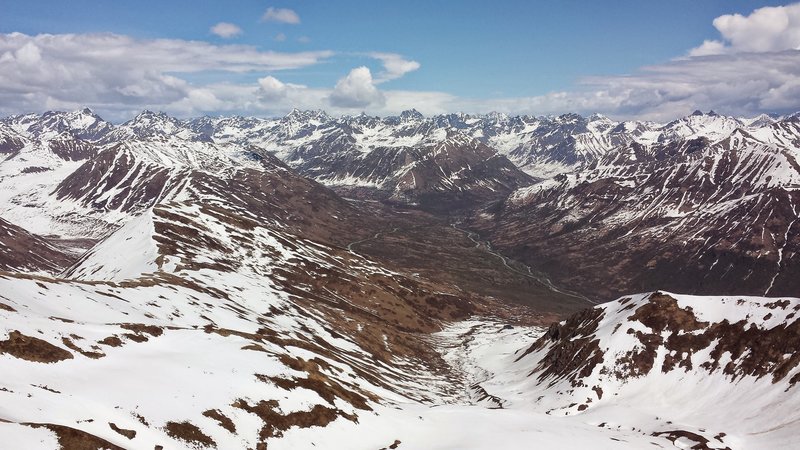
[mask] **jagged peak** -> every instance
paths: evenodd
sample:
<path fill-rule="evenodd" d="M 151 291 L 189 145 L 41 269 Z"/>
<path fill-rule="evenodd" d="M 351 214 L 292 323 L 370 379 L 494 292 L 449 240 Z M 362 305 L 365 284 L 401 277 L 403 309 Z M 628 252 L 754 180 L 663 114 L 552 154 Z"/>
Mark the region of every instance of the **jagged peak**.
<path fill-rule="evenodd" d="M 406 121 L 415 120 L 422 120 L 425 118 L 424 115 L 417 110 L 413 108 L 412 109 L 401 111 L 400 118 Z"/>
<path fill-rule="evenodd" d="M 142 123 L 149 123 L 153 122 L 179 124 L 177 123 L 182 123 L 182 121 L 169 115 L 162 111 L 155 112 L 151 110 L 145 109 L 134 117 L 134 118 L 124 123 L 125 126 L 131 126 L 138 125 Z"/>
<path fill-rule="evenodd" d="M 491 111 L 484 116 L 488 119 L 499 121 L 503 121 L 508 119 L 509 115 L 508 114 L 496 111 Z"/>
<path fill-rule="evenodd" d="M 301 110 L 297 108 L 293 108 L 288 114 L 284 116 L 284 119 L 296 120 L 313 119 L 324 120 L 328 120 L 330 117 L 325 111 L 320 109 L 314 110 Z"/>
<path fill-rule="evenodd" d="M 172 117 L 161 111 L 157 112 L 150 110 L 145 109 L 138 114 L 134 118 L 122 124 L 125 126 L 130 126 L 137 125 L 142 123 L 161 122 L 178 122 L 178 119 Z"/>
<path fill-rule="evenodd" d="M 579 114 L 577 113 L 565 113 L 555 117 L 556 120 L 560 122 L 577 122 L 585 120 L 585 118 Z"/>
<path fill-rule="evenodd" d="M 612 120 L 608 117 L 602 114 L 598 113 L 592 113 L 588 118 L 589 121 L 597 121 L 612 122 Z"/>
<path fill-rule="evenodd" d="M 147 109 L 143 109 L 136 117 L 149 117 L 153 116 L 160 117 L 169 117 L 165 112 L 161 111 L 156 112 L 156 111 L 151 110 Z"/>
<path fill-rule="evenodd" d="M 709 110 L 708 112 L 703 112 L 699 110 L 696 110 L 693 112 L 688 116 L 686 116 L 690 118 L 693 117 L 701 117 L 722 118 L 728 118 L 728 116 L 722 115 L 713 110 Z"/>

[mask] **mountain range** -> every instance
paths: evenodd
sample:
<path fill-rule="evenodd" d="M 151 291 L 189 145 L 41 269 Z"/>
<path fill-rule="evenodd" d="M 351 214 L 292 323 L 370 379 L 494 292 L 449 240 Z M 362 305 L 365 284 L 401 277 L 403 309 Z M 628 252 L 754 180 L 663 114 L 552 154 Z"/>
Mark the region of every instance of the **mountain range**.
<path fill-rule="evenodd" d="M 0 141 L 8 159 L 1 184 L 11 196 L 0 209 L 3 218 L 40 234 L 44 229 L 30 222 L 45 221 L 47 233 L 98 237 L 119 224 L 119 212 L 148 209 L 186 181 L 187 169 L 226 173 L 272 158 L 348 198 L 377 200 L 455 217 L 505 253 L 582 293 L 598 292 L 607 299 L 634 291 L 663 288 L 692 293 L 790 294 L 797 291 L 800 275 L 792 260 L 799 243 L 792 238 L 800 174 L 800 116 L 740 118 L 698 112 L 665 124 L 640 121 L 616 122 L 598 114 L 586 118 L 572 113 L 555 117 L 449 114 L 427 118 L 413 109 L 385 119 L 362 115 L 334 118 L 321 111 L 293 111 L 282 118 L 206 117 L 182 120 L 146 110 L 126 123 L 113 126 L 86 108 L 80 111 L 6 117 L 0 121 Z M 81 204 L 89 213 L 72 214 L 61 199 Z M 55 197 L 57 205 L 45 207 Z"/>
<path fill-rule="evenodd" d="M 554 117 L 448 114 L 426 117 L 413 109 L 391 117 L 354 116 L 332 117 L 321 111 L 293 111 L 282 118 L 206 117 L 185 120 L 146 110 L 122 125 L 109 123 L 87 108 L 78 111 L 10 116 L 0 120 L 0 367 L 0 435 L 10 448 L 526 448 L 533 440 L 548 448 L 790 448 L 797 445 L 800 321 L 800 268 L 796 257 L 800 244 L 800 116 L 739 118 L 701 111 L 665 124 L 569 114 Z"/>

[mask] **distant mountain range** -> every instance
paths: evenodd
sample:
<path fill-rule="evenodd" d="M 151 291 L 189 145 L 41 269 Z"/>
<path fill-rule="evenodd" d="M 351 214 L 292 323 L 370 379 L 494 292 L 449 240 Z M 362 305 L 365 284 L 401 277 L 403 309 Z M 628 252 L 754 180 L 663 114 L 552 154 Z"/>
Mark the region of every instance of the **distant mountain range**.
<path fill-rule="evenodd" d="M 180 191 L 195 170 L 218 174 L 232 173 L 275 156 L 293 170 L 349 197 L 380 200 L 446 214 L 470 217 L 467 223 L 506 253 L 583 292 L 599 292 L 610 297 L 634 290 L 662 287 L 694 293 L 741 292 L 752 294 L 788 294 L 800 289 L 800 268 L 792 259 L 800 244 L 794 237 L 800 175 L 800 116 L 739 118 L 701 111 L 665 124 L 642 121 L 615 122 L 603 116 L 568 114 L 555 117 L 449 114 L 426 117 L 413 109 L 384 119 L 367 115 L 332 117 L 321 111 L 294 111 L 281 118 L 210 117 L 182 120 L 147 110 L 121 125 L 108 123 L 88 109 L 76 111 L 12 116 L 0 120 L 0 150 L 8 156 L 0 183 L 8 200 L 0 203 L 0 216 L 14 224 L 27 223 L 29 231 L 62 234 L 66 237 L 101 236 L 119 224 L 120 212 L 142 211 Z M 88 209 L 86 214 L 70 211 L 63 199 Z"/>

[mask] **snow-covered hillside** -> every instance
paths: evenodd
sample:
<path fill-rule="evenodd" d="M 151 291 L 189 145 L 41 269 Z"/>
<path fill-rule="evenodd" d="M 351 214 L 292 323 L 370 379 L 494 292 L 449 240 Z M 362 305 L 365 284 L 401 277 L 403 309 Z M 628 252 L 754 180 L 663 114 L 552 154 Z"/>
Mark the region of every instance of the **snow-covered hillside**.
<path fill-rule="evenodd" d="M 209 186 L 195 179 L 187 184 L 185 197 L 162 203 L 107 236 L 61 278 L 8 273 L 0 274 L 0 367 L 5 375 L 0 382 L 0 431 L 4 442 L 25 448 L 73 448 L 80 444 L 93 448 L 262 448 L 294 427 L 324 426 L 333 421 L 356 421 L 381 405 L 395 402 L 440 403 L 451 391 L 442 361 L 422 336 L 437 329 L 442 320 L 458 320 L 481 308 L 449 286 L 434 284 L 385 269 L 378 264 L 330 243 L 324 232 L 312 232 L 303 222 L 281 217 L 269 208 L 293 205 L 290 196 L 320 195 L 279 169 L 262 174 L 293 186 L 292 193 L 262 192 L 286 203 L 247 208 L 259 200 L 242 189 L 206 197 L 203 189 Z M 346 207 L 332 196 L 327 206 L 323 197 L 316 197 L 317 208 Z"/>
<path fill-rule="evenodd" d="M 800 421 L 797 392 L 800 371 L 797 347 L 800 336 L 800 301 L 796 298 L 726 297 L 699 297 L 657 292 L 626 297 L 586 311 L 550 328 L 545 335 L 515 358 L 516 373 L 508 372 L 501 378 L 483 386 L 489 393 L 499 397 L 521 391 L 535 408 L 553 416 L 580 415 L 607 428 L 633 428 L 645 435 L 673 440 L 676 446 L 705 444 L 710 448 L 794 448 L 799 442 L 794 424 Z M 504 383 L 520 375 L 526 379 L 512 386 Z"/>
<path fill-rule="evenodd" d="M 585 311 L 547 329 L 516 326 L 484 316 L 454 323 L 429 338 L 452 370 L 445 378 L 430 373 L 423 384 L 407 385 L 407 397 L 378 390 L 382 401 L 367 400 L 370 410 L 353 409 L 358 422 L 341 417 L 323 427 L 297 425 L 280 431 L 280 438 L 269 439 L 269 448 L 287 449 L 324 447 L 334 449 L 406 448 L 411 449 L 452 449 L 529 448 L 531 441 L 547 448 L 582 448 L 615 449 L 650 448 L 767 449 L 796 447 L 797 396 L 792 395 L 798 372 L 795 341 L 799 338 L 795 314 L 800 308 L 800 300 L 745 297 L 693 297 L 660 292 L 631 296 Z M 207 414 L 191 416 L 203 434 L 216 441 L 218 447 L 247 445 L 241 434 L 258 432 L 258 414 L 250 418 L 239 402 L 230 407 L 206 410 Z M 183 446 L 188 444 L 165 436 L 178 427 L 167 425 L 162 432 L 149 432 L 141 420 L 164 421 L 176 417 L 166 412 L 153 413 L 145 398 L 134 403 L 128 396 L 115 395 L 121 405 L 138 404 L 134 418 L 124 414 L 125 406 L 114 419 L 139 432 L 129 441 L 107 424 L 81 425 L 121 445 L 151 441 Z M 260 394 L 273 391 L 258 381 L 217 370 L 255 352 L 241 351 L 232 346 L 221 360 L 214 359 L 196 383 L 238 379 L 235 389 L 243 390 L 252 383 Z M 180 345 L 176 338 L 188 330 L 165 330 L 161 334 L 138 330 L 149 341 L 124 345 L 157 349 L 162 345 Z M 48 429 L 29 430 L 5 426 L 14 439 L 48 439 Z M 223 338 L 215 333 L 205 333 L 204 348 L 223 350 L 227 340 L 245 340 L 245 336 Z M 200 409 L 216 407 L 213 399 L 227 394 L 214 391 L 201 399 L 187 398 L 186 403 Z M 267 359 L 258 370 L 294 375 L 294 371 Z M 177 346 L 192 364 L 180 378 L 184 381 L 194 368 L 193 352 Z M 181 398 L 192 385 L 169 389 L 164 395 Z M 125 347 L 108 350 L 108 364 L 115 363 Z M 295 403 L 310 385 L 300 385 L 290 391 Z M 50 391 L 32 389 L 36 397 L 61 397 Z M 320 400 L 308 390 L 309 404 Z M 267 358 L 275 348 L 261 343 L 265 348 Z M 159 361 L 156 367 L 179 370 Z M 279 401 L 280 408 L 291 408 L 288 401 Z M 445 384 L 451 388 L 430 397 Z M 328 374 L 337 363 L 318 374 Z M 184 405 L 176 415 L 191 408 Z"/>

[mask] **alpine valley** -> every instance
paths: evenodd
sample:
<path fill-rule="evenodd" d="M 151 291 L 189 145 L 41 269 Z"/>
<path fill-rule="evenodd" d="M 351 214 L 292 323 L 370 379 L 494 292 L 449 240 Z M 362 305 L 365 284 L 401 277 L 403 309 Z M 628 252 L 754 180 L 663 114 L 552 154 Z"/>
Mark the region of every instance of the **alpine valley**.
<path fill-rule="evenodd" d="M 543 448 L 640 449 L 644 448 L 749 449 L 800 448 L 800 181 L 800 114 L 744 118 L 699 111 L 668 123 L 618 121 L 599 115 L 526 116 L 449 114 L 426 117 L 413 109 L 396 116 L 330 116 L 322 111 L 294 111 L 281 118 L 203 117 L 186 120 L 147 110 L 119 125 L 85 110 L 8 116 L 0 120 L 0 443 L 2 449 L 510 449 Z"/>

